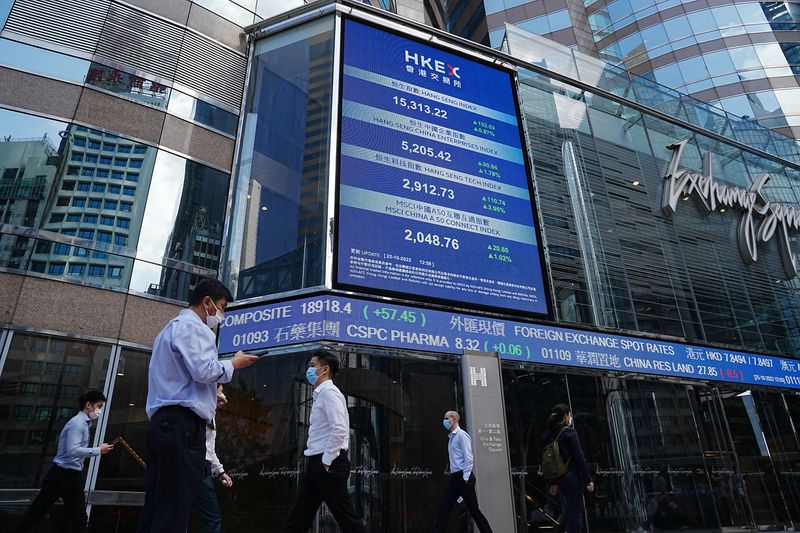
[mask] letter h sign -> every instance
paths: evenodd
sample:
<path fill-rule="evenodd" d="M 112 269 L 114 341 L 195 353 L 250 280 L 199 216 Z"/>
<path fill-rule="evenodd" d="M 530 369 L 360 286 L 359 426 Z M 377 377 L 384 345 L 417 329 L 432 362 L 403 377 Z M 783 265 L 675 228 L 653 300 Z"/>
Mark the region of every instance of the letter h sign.
<path fill-rule="evenodd" d="M 470 386 L 477 386 L 479 382 L 483 388 L 488 386 L 487 380 L 486 369 L 485 367 L 475 368 L 477 367 L 469 366 L 470 374 Z"/>

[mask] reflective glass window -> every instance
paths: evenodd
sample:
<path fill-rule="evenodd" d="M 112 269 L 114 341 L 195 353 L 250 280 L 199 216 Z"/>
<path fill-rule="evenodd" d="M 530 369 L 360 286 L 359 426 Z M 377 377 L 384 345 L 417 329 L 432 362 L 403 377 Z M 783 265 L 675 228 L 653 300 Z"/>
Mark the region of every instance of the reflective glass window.
<path fill-rule="evenodd" d="M 610 17 L 613 21 L 619 21 L 633 13 L 633 9 L 629 0 L 615 0 L 607 5 L 608 13 Z"/>
<path fill-rule="evenodd" d="M 330 106 L 333 68 L 333 21 L 328 17 L 259 41 L 255 50 L 253 85 L 241 152 L 234 220 L 251 221 L 231 232 L 236 237 L 229 247 L 232 255 L 230 259 L 239 278 L 230 282 L 238 287 L 238 297 L 254 296 L 318 285 L 323 281 L 323 261 L 328 222 L 324 221 L 330 121 Z M 263 239 L 261 228 L 271 227 L 282 239 Z M 290 274 L 279 278 L 275 275 L 280 271 Z M 255 242 L 253 248 L 244 242 Z"/>
<path fill-rule="evenodd" d="M 735 72 L 736 68 L 727 49 L 709 53 L 703 55 L 707 69 L 712 76 L 719 76 Z"/>
<path fill-rule="evenodd" d="M 88 192 L 90 188 L 90 182 L 78 182 L 77 186 L 77 190 L 83 192 Z"/>
<path fill-rule="evenodd" d="M 735 67 L 740 71 L 759 68 L 761 67 L 761 63 L 755 49 L 751 46 L 746 46 L 731 50 L 731 57 Z"/>
<path fill-rule="evenodd" d="M 118 152 L 121 153 L 130 153 L 132 148 L 132 146 L 130 145 L 119 145 L 118 148 Z"/>
<path fill-rule="evenodd" d="M 760 3 L 754 2 L 745 2 L 743 3 L 736 3 L 735 5 L 741 19 L 744 24 L 753 24 L 766 23 L 767 21 L 766 17 Z"/>
<path fill-rule="evenodd" d="M 94 183 L 92 187 L 92 192 L 105 192 L 105 184 L 99 183 Z"/>
<path fill-rule="evenodd" d="M 704 60 L 702 56 L 698 56 L 686 59 L 679 62 L 677 62 L 683 78 L 686 83 L 690 83 L 710 77 L 709 73 L 706 69 Z"/>
<path fill-rule="evenodd" d="M 645 29 L 640 32 L 644 45 L 648 51 L 652 51 L 658 47 L 668 43 L 668 37 L 664 27 L 660 24 L 656 24 Z"/>
<path fill-rule="evenodd" d="M 82 216 L 78 213 L 71 213 L 67 215 L 66 221 L 72 223 L 80 222 Z"/>
<path fill-rule="evenodd" d="M 110 184 L 109 186 L 108 184 L 108 192 L 111 194 L 119 194 L 121 191 L 121 186 L 117 185 Z"/>
<path fill-rule="evenodd" d="M 83 218 L 83 222 L 89 224 L 96 224 L 98 219 L 98 215 L 93 215 L 85 214 Z"/>
<path fill-rule="evenodd" d="M 762 66 L 767 67 L 788 66 L 787 61 L 780 44 L 776 43 L 754 44 L 754 48 Z"/>
<path fill-rule="evenodd" d="M 91 63 L 85 78 L 87 84 L 113 93 L 118 96 L 141 103 L 162 108 L 166 107 L 170 92 L 170 88 L 158 82 L 147 79 L 98 63 Z M 114 144 L 104 144 L 103 150 L 114 151 Z"/>
<path fill-rule="evenodd" d="M 749 101 L 746 95 L 739 95 L 719 100 L 719 102 L 723 109 L 727 112 L 740 117 L 753 117 L 754 114 Z"/>
<path fill-rule="evenodd" d="M 139 178 L 139 174 L 133 173 L 127 173 L 126 178 L 127 181 L 136 182 L 138 182 Z"/>
<path fill-rule="evenodd" d="M 53 255 L 69 255 L 70 251 L 70 246 L 65 244 L 60 243 L 56 243 L 53 247 Z M 53 273 L 51 270 L 49 273 Z"/>
<path fill-rule="evenodd" d="M 86 199 L 84 198 L 73 198 L 72 202 L 72 206 L 75 207 L 85 207 L 86 203 Z"/>
<path fill-rule="evenodd" d="M 102 205 L 102 200 L 94 198 L 90 198 L 92 199 L 89 199 L 88 208 L 93 209 L 100 209 Z"/>
<path fill-rule="evenodd" d="M 229 135 L 235 135 L 238 123 L 238 116 L 206 102 L 177 91 L 173 91 L 169 103 L 168 110 L 178 115 L 188 119 L 210 127 Z"/>
<path fill-rule="evenodd" d="M 61 223 L 64 219 L 64 214 L 62 213 L 59 213 L 51 215 L 50 219 L 50 223 Z"/>
<path fill-rule="evenodd" d="M 302 6 L 305 3 L 304 0 L 282 0 L 278 2 L 274 0 L 258 0 L 256 10 L 257 16 L 264 19 L 269 18 L 294 8 Z M 506 5 L 510 2 L 515 2 L 522 3 L 526 0 L 505 0 Z"/>
<path fill-rule="evenodd" d="M 48 270 L 48 274 L 55 275 L 61 275 L 64 273 L 65 267 L 65 263 L 51 263 L 49 266 Z"/>
<path fill-rule="evenodd" d="M 131 212 L 132 210 L 132 204 L 124 202 L 120 202 L 119 206 L 119 210 L 122 212 Z"/>
<path fill-rule="evenodd" d="M 487 15 L 502 11 L 506 8 L 504 4 L 503 0 L 484 0 L 485 11 Z"/>
<path fill-rule="evenodd" d="M 711 12 L 707 10 L 703 10 L 686 14 L 694 34 L 697 35 L 708 32 L 712 32 L 718 29 L 717 24 Z M 719 36 L 718 31 L 716 36 Z"/>
<path fill-rule="evenodd" d="M 100 159 L 100 164 L 105 165 L 111 165 L 112 163 L 112 158 L 107 156 L 101 156 Z"/>
<path fill-rule="evenodd" d="M 109 175 L 109 170 L 99 169 L 96 172 L 96 176 L 100 178 L 107 178 Z"/>
<path fill-rule="evenodd" d="M 717 24 L 718 28 L 723 29 L 742 25 L 742 21 L 735 5 L 726 5 L 711 9 L 711 12 Z"/>
<path fill-rule="evenodd" d="M 136 192 L 136 189 L 132 187 L 127 187 L 127 186 L 123 188 L 123 194 L 129 196 L 135 196 Z"/>
<path fill-rule="evenodd" d="M 116 210 L 117 208 L 118 202 L 114 200 L 104 200 L 103 209 L 107 209 Z"/>
<path fill-rule="evenodd" d="M 124 176 L 124 173 L 121 171 L 112 171 L 111 178 L 114 179 L 122 180 Z"/>
<path fill-rule="evenodd" d="M 686 15 L 681 15 L 667 20 L 663 22 L 664 29 L 670 41 L 676 41 L 683 38 L 691 36 L 692 30 Z"/>
<path fill-rule="evenodd" d="M 550 32 L 550 27 L 546 16 L 543 16 L 517 23 L 516 25 L 525 30 L 538 35 L 544 35 Z"/>
<path fill-rule="evenodd" d="M 138 159 L 131 159 L 130 162 L 129 166 L 133 168 L 141 168 L 143 163 L 142 160 Z"/>
<path fill-rule="evenodd" d="M 128 237 L 127 235 L 119 234 L 115 234 L 115 245 L 120 246 L 127 246 L 128 241 Z"/>
<path fill-rule="evenodd" d="M 557 12 L 548 14 L 547 16 L 550 27 L 550 31 L 553 32 L 566 28 L 571 27 L 572 25 L 568 10 L 562 10 Z"/>
<path fill-rule="evenodd" d="M 787 89 L 785 90 L 778 90 L 774 92 L 784 114 L 791 115 L 800 114 L 800 89 Z"/>
<path fill-rule="evenodd" d="M 0 64 L 76 83 L 83 83 L 89 68 L 89 62 L 66 55 L 19 43 L 6 39 L 0 39 Z M 9 0 L 0 0 L 0 26 L 2 26 L 3 18 L 3 10 L 2 3 Z"/>
<path fill-rule="evenodd" d="M 85 271 L 86 265 L 82 263 L 70 263 L 68 271 L 68 275 L 79 276 L 84 275 Z"/>
<path fill-rule="evenodd" d="M 97 241 L 104 243 L 110 243 L 112 236 L 111 232 L 103 231 L 98 230 L 97 235 Z M 106 225 L 113 225 L 113 217 L 111 217 L 111 223 Z M 109 217 L 103 217 L 104 219 Z"/>
<path fill-rule="evenodd" d="M 654 74 L 657 82 L 668 87 L 681 87 L 685 82 L 682 76 L 680 69 L 677 64 L 670 64 L 655 70 Z"/>
<path fill-rule="evenodd" d="M 196 3 L 242 27 L 250 25 L 254 22 L 254 14 L 228 0 L 195 0 Z M 284 4 L 283 1 L 276 4 Z"/>
<path fill-rule="evenodd" d="M 146 446 L 145 439 L 148 423 L 145 411 L 147 392 L 148 365 L 150 357 L 149 352 L 125 348 L 121 351 L 117 371 L 111 408 L 108 413 L 106 434 L 110 435 L 121 436 L 132 450 L 141 457 L 146 457 Z M 96 487 L 101 490 L 144 491 L 144 482 L 145 466 L 128 453 L 106 454 L 100 462 L 99 472 Z M 109 277 L 120 277 L 121 267 L 109 267 Z"/>

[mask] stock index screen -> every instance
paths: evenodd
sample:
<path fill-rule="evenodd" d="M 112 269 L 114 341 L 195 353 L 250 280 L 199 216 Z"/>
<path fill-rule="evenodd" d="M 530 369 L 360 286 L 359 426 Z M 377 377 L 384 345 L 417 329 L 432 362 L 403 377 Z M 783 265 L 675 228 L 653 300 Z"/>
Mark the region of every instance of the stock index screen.
<path fill-rule="evenodd" d="M 512 72 L 348 19 L 344 28 L 338 195 L 336 281 L 341 286 L 366 288 L 388 293 L 543 315 L 548 313 L 545 281 Z"/>

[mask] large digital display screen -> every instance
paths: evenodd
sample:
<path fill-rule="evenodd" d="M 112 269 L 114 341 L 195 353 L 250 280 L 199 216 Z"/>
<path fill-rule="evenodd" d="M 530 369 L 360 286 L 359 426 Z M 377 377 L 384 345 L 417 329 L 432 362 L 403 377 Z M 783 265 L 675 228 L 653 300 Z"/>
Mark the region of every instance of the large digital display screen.
<path fill-rule="evenodd" d="M 548 314 L 548 301 L 526 157 L 520 125 L 513 73 L 352 20 L 344 21 L 338 200 L 336 280 L 339 286 L 369 288 L 383 292 L 544 315 Z"/>
<path fill-rule="evenodd" d="M 738 351 L 544 325 L 389 304 L 385 302 L 321 295 L 226 312 L 219 337 L 219 353 L 324 341 L 343 342 L 460 355 L 466 350 L 497 352 L 502 359 L 582 368 L 789 388 L 800 391 L 800 362 L 791 358 L 774 357 Z"/>

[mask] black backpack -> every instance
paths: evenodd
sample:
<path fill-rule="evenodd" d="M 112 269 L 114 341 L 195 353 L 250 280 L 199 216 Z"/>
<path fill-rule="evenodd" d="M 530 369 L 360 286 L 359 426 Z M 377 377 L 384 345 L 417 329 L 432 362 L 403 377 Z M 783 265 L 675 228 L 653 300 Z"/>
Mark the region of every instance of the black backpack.
<path fill-rule="evenodd" d="M 567 470 L 568 465 L 571 458 L 565 462 L 562 457 L 559 448 L 558 440 L 568 426 L 563 426 L 553 440 L 544 446 L 542 457 L 542 477 L 547 480 L 553 480 L 558 479 L 564 476 Z"/>

